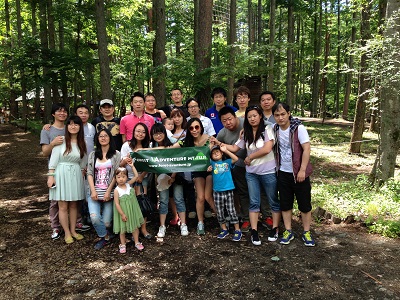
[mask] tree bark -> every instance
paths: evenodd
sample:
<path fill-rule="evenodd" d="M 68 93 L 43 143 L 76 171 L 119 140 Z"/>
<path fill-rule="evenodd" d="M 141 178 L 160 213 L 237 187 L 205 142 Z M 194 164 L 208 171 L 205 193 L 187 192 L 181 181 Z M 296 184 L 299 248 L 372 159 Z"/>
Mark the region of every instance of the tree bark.
<path fill-rule="evenodd" d="M 361 149 L 361 142 L 364 129 L 364 123 L 366 107 L 366 101 L 369 95 L 370 81 L 370 76 L 371 75 L 367 74 L 368 68 L 368 58 L 366 53 L 361 55 L 360 67 L 359 84 L 358 93 L 358 97 L 356 105 L 356 111 L 351 138 L 350 153 L 360 153 Z M 365 47 L 367 41 L 371 38 L 370 29 L 370 14 L 371 4 L 369 3 L 363 5 L 362 10 L 361 28 L 360 32 L 361 36 L 361 46 Z"/>
<path fill-rule="evenodd" d="M 387 0 L 386 19 L 387 24 L 384 35 L 384 48 L 382 83 L 381 116 L 381 131 L 379 146 L 374 166 L 371 175 L 372 182 L 377 186 L 379 186 L 392 177 L 393 178 L 396 165 L 396 160 L 400 147 L 400 87 L 398 83 L 400 71 L 400 55 L 398 50 L 400 46 L 400 42 L 398 37 L 400 33 L 400 0 Z"/>
<path fill-rule="evenodd" d="M 324 59 L 324 65 L 321 76 L 322 76 L 319 95 L 320 103 L 320 110 L 322 119 L 324 120 L 326 116 L 326 97 L 328 82 L 327 68 L 329 68 L 328 64 L 328 60 L 330 52 L 330 34 L 329 30 L 330 26 L 329 27 L 330 23 L 329 21 L 330 17 L 327 10 L 328 4 L 326 0 L 325 3 L 325 26 L 326 30 L 325 35 Z"/>
<path fill-rule="evenodd" d="M 348 67 L 350 70 L 347 74 L 345 92 L 344 100 L 343 111 L 342 115 L 343 119 L 348 120 L 348 114 L 349 104 L 351 92 L 353 76 L 353 70 L 352 72 L 354 62 L 354 58 L 352 53 L 349 53 Z M 353 24 L 351 32 L 351 42 L 350 46 L 354 45 L 356 40 L 356 28 Z M 357 17 L 356 12 L 353 12 L 352 17 L 352 22 L 354 25 Z"/>
<path fill-rule="evenodd" d="M 269 30 L 270 28 L 269 37 L 269 55 L 268 69 L 267 88 L 270 92 L 274 90 L 274 70 L 275 48 L 275 39 L 276 29 L 275 25 L 276 21 L 276 0 L 270 0 L 270 9 Z"/>
<path fill-rule="evenodd" d="M 314 20 L 314 30 L 313 35 L 314 43 L 314 52 L 312 80 L 312 101 L 310 111 L 311 109 L 311 117 L 317 117 L 317 110 L 319 99 L 318 100 L 319 91 L 319 87 L 318 89 L 319 82 L 320 62 L 319 58 L 321 50 L 321 26 L 320 26 L 322 18 L 322 7 L 321 0 L 315 0 L 315 9 L 319 11 L 319 16 L 315 13 Z"/>
<path fill-rule="evenodd" d="M 156 95 L 157 107 L 163 106 L 165 102 L 166 88 L 165 82 L 166 76 L 165 66 L 167 62 L 166 53 L 165 54 L 166 40 L 165 7 L 165 0 L 153 0 L 154 25 L 155 31 L 156 29 L 155 40 L 153 46 L 153 63 L 155 71 L 154 78 L 153 87 L 153 91 Z"/>
<path fill-rule="evenodd" d="M 229 50 L 229 54 L 228 79 L 228 84 L 227 82 L 228 88 L 228 101 L 232 101 L 233 97 L 235 77 L 234 78 L 235 62 L 235 57 L 236 53 L 235 49 L 236 37 L 236 0 L 230 0 L 230 19 L 228 41 Z"/>
<path fill-rule="evenodd" d="M 103 0 L 95 0 L 96 10 L 96 23 L 98 46 L 98 51 L 100 71 L 101 98 L 103 99 L 107 98 L 112 99 L 111 83 L 110 72 L 110 61 L 107 48 L 108 46 L 106 26 L 105 11 L 105 6 Z"/>
<path fill-rule="evenodd" d="M 293 0 L 289 0 L 288 5 L 288 29 L 287 36 L 288 40 L 287 49 L 287 77 L 286 84 L 287 102 L 292 108 L 292 104 L 295 103 L 294 94 L 293 75 L 294 61 L 293 56 L 294 50 L 293 52 L 294 40 L 294 26 L 295 22 L 294 17 L 294 5 Z"/>
<path fill-rule="evenodd" d="M 56 46 L 55 41 L 56 37 L 55 28 L 55 23 L 53 9 L 53 5 L 52 0 L 47 0 L 47 6 L 48 28 L 49 48 L 52 54 L 52 56 L 55 54 L 56 50 Z M 52 73 L 51 71 L 51 81 L 52 99 L 53 103 L 55 103 L 59 102 L 60 96 L 59 97 L 58 86 L 58 72 L 53 71 Z"/>

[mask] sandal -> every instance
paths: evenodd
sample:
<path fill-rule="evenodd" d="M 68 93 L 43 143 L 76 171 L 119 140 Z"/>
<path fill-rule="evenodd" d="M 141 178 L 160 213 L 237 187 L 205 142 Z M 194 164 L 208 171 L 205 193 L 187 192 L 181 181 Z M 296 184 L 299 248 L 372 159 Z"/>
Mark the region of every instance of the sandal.
<path fill-rule="evenodd" d="M 67 244 L 71 244 L 75 241 L 74 240 L 72 236 L 68 238 L 65 238 L 65 243 Z"/>
<path fill-rule="evenodd" d="M 142 251 L 144 249 L 144 245 L 143 247 L 142 243 L 138 242 L 140 243 L 135 244 L 136 249 L 139 249 L 137 250 Z"/>
<path fill-rule="evenodd" d="M 119 253 L 123 254 L 126 253 L 126 245 L 119 245 Z"/>
<path fill-rule="evenodd" d="M 73 236 L 72 237 L 77 240 L 81 240 L 85 237 L 84 236 L 80 234 L 77 234 Z"/>

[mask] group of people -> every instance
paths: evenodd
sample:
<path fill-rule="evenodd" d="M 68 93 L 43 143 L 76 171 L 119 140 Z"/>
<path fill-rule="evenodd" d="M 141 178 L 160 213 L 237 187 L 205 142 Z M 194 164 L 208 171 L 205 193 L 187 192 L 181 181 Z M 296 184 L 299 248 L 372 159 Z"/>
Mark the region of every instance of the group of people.
<path fill-rule="evenodd" d="M 310 231 L 311 220 L 310 143 L 307 131 L 298 119 L 292 117 L 288 104 L 276 102 L 274 93 L 267 91 L 259 95 L 259 105 L 249 106 L 250 90 L 242 85 L 235 92 L 235 99 L 238 108 L 227 104 L 227 92 L 222 88 L 215 88 L 211 94 L 214 104 L 201 116 L 199 100 L 191 97 L 183 104 L 183 93 L 179 88 L 171 91 L 172 104 L 156 109 L 155 94 L 135 92 L 131 98 L 131 113 L 120 119 L 114 116 L 115 109 L 112 99 L 100 100 L 100 115 L 89 122 L 89 108 L 83 104 L 76 107 L 74 116 L 67 118 L 69 110 L 62 104 L 54 104 L 52 110 L 54 123 L 43 128 L 40 142 L 43 154 L 49 157 L 48 181 L 50 205 L 49 214 L 53 230 L 52 239 L 59 239 L 62 227 L 67 245 L 84 238 L 79 232 L 89 229 L 84 220 L 87 214 L 99 238 L 94 248 L 99 250 L 109 243 L 113 233 L 120 235 L 119 253 L 126 253 L 126 233 L 131 233 L 136 248 L 141 251 L 144 247 L 139 240 L 139 232 L 147 239 L 154 238 L 146 229 L 146 212 L 142 211 L 137 200 L 138 195 L 148 195 L 150 190 L 156 189 L 155 183 L 162 174 L 150 174 L 136 169 L 131 153 L 155 149 L 206 146 L 210 148 L 210 166 L 205 171 L 166 174 L 169 188 L 156 191 L 160 224 L 157 237 L 164 238 L 167 230 L 166 223 L 169 207 L 172 213 L 171 224 L 179 224 L 182 237 L 189 234 L 186 217 L 197 217 L 197 235 L 205 235 L 205 207 L 209 207 L 217 216 L 220 227 L 219 240 L 229 236 L 229 224 L 234 226 L 233 241 L 241 241 L 242 233 L 251 231 L 251 240 L 254 245 L 261 245 L 258 229 L 261 211 L 263 223 L 270 227 L 268 241 L 276 241 L 279 237 L 279 224 L 282 217 L 285 229 L 279 243 L 288 244 L 294 239 L 291 223 L 295 195 L 301 213 L 304 231 L 301 236 L 305 246 L 314 246 L 315 242 Z"/>

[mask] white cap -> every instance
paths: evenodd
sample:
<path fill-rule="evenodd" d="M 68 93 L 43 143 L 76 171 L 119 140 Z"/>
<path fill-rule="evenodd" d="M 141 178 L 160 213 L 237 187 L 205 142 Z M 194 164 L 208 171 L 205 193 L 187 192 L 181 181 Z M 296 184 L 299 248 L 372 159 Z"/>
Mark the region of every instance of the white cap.
<path fill-rule="evenodd" d="M 114 106 L 113 103 L 113 101 L 109 99 L 104 99 L 100 101 L 100 106 L 102 106 L 106 104 L 109 104 L 110 106 Z"/>
<path fill-rule="evenodd" d="M 157 183 L 158 183 L 156 187 L 158 191 L 162 191 L 168 189 L 170 186 L 171 185 L 167 182 L 172 178 L 166 174 L 160 174 L 157 179 Z"/>

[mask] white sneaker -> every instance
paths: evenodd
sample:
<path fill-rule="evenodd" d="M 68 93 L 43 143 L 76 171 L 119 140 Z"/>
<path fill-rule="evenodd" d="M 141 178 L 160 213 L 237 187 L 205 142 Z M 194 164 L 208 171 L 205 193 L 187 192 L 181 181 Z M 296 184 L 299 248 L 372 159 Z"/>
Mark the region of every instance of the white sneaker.
<path fill-rule="evenodd" d="M 191 220 L 192 219 L 196 218 L 196 212 L 189 212 L 188 216 Z"/>
<path fill-rule="evenodd" d="M 55 240 L 59 239 L 61 235 L 61 231 L 58 229 L 53 229 L 51 236 L 52 239 Z"/>
<path fill-rule="evenodd" d="M 186 224 L 181 224 L 180 228 L 181 230 L 181 235 L 184 236 L 188 236 L 189 232 L 188 233 L 188 228 Z"/>
<path fill-rule="evenodd" d="M 159 227 L 159 230 L 157 234 L 157 237 L 161 238 L 165 237 L 166 228 L 165 225 L 163 225 Z"/>

